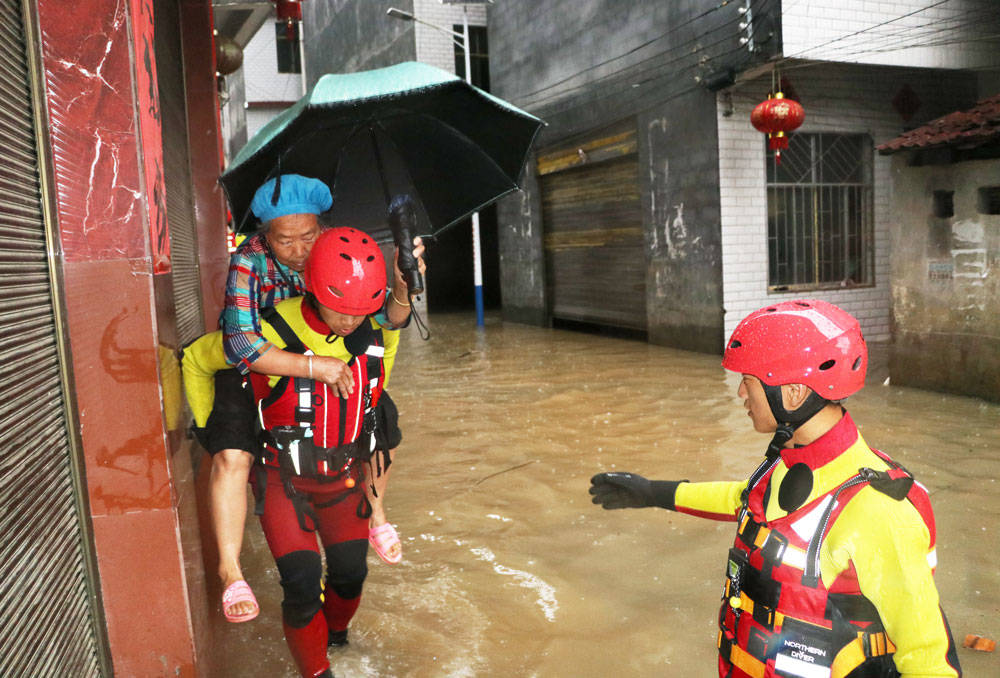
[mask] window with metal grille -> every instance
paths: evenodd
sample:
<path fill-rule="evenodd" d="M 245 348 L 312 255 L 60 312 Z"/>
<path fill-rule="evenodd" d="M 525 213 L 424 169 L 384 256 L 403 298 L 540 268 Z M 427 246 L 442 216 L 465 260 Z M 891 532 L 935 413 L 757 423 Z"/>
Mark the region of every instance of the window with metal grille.
<path fill-rule="evenodd" d="M 470 56 L 471 84 L 488 92 L 490 88 L 489 75 L 489 56 L 487 30 L 486 26 L 473 26 L 469 25 L 469 44 Z M 465 80 L 465 69 L 464 50 L 456 41 L 454 46 L 455 62 L 455 72 L 458 77 Z M 462 24 L 457 24 L 452 26 L 455 33 L 461 34 L 463 30 Z"/>
<path fill-rule="evenodd" d="M 771 157 L 767 164 L 769 291 L 775 291 L 874 285 L 873 257 L 874 253 L 872 206 L 871 138 L 866 135 L 796 133 L 789 138 L 789 149 L 782 152 L 780 165 Z"/>

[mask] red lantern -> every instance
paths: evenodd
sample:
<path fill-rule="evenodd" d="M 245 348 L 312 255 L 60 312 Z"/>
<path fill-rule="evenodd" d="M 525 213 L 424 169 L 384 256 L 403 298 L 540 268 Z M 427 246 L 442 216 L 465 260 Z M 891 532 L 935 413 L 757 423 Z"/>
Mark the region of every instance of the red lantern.
<path fill-rule="evenodd" d="M 788 140 L 786 134 L 798 128 L 804 120 L 804 109 L 798 102 L 790 99 L 785 99 L 782 92 L 777 92 L 772 98 L 769 94 L 768 100 L 757 105 L 751 114 L 751 122 L 757 130 L 768 135 L 769 143 L 769 149 L 775 151 L 775 160 L 780 165 L 781 150 L 788 148 Z"/>

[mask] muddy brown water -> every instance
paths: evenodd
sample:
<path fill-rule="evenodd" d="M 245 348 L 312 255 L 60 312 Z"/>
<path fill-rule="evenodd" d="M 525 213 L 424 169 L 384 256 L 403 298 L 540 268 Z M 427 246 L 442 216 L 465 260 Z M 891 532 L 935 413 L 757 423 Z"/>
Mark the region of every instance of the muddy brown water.
<path fill-rule="evenodd" d="M 329 653 L 337 677 L 513 677 L 716 676 L 715 623 L 726 553 L 735 527 L 655 509 L 604 511 L 589 503 L 589 476 L 600 470 L 630 470 L 660 479 L 745 479 L 762 456 L 767 438 L 753 432 L 737 394 L 737 378 L 721 369 L 718 357 L 669 349 L 635 341 L 505 323 L 491 317 L 480 331 L 469 316 L 434 316 L 431 341 L 421 342 L 414 329 L 406 330 L 389 388 L 399 407 L 404 435 L 387 494 L 387 512 L 403 539 L 404 562 L 391 567 L 369 554 L 369 576 L 347 647 Z M 1000 640 L 1000 491 L 1000 406 L 979 400 L 885 385 L 885 346 L 875 346 L 867 388 L 847 403 L 869 444 L 886 451 L 910 469 L 930 490 L 938 524 L 938 587 L 957 643 L 969 632 Z M 263 606 L 260 618 L 248 624 L 222 625 L 217 638 L 227 658 L 227 676 L 297 676 L 281 634 L 279 578 L 256 521 L 250 519 L 244 551 L 244 572 Z M 959 650 L 966 677 L 1000 677 L 1000 655 Z"/>

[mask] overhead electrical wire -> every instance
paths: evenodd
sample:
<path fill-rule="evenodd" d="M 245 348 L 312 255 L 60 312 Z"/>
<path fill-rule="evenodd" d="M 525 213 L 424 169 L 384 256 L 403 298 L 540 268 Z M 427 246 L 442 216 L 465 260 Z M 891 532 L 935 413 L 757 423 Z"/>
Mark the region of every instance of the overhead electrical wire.
<path fill-rule="evenodd" d="M 911 49 L 994 39 L 998 37 L 997 33 L 973 36 L 967 35 L 958 35 L 958 31 L 964 31 L 982 25 L 978 19 L 997 16 L 997 10 L 987 10 L 968 11 L 968 18 L 955 25 L 927 30 L 922 30 L 926 26 L 936 25 L 941 22 L 930 22 L 918 26 L 901 28 L 891 35 L 874 38 L 868 43 L 853 49 L 837 51 L 837 57 L 862 55 L 872 53 L 884 53 Z"/>
<path fill-rule="evenodd" d="M 688 25 L 711 14 L 729 5 L 735 5 L 738 0 L 725 0 L 721 3 L 681 23 L 671 27 L 663 33 L 625 52 L 583 69 L 560 80 L 547 84 L 540 88 L 520 95 L 527 98 L 550 89 L 614 61 L 624 58 L 652 44 L 669 36 Z"/>
<path fill-rule="evenodd" d="M 953 1 L 954 0 L 939 0 L 932 4 L 910 12 L 853 32 L 832 39 L 818 45 L 813 45 L 795 54 L 783 55 L 785 60 L 801 58 L 807 53 L 848 39 L 852 37 L 866 33 L 885 25 L 891 24 L 906 18 L 923 12 Z"/>
<path fill-rule="evenodd" d="M 552 92 L 552 87 L 571 80 L 597 68 L 635 53 L 709 14 L 728 6 L 737 6 L 736 2 L 725 2 L 715 6 L 635 48 L 525 95 L 525 97 L 547 91 L 550 95 L 531 101 L 518 100 L 520 106 L 538 111 L 552 107 L 551 115 L 559 115 L 591 105 L 595 102 L 628 93 L 634 93 L 636 89 L 669 78 L 682 79 L 696 69 L 709 70 L 712 64 L 746 48 L 744 44 L 711 56 L 705 55 L 710 49 L 738 37 L 738 32 L 690 50 L 684 48 L 718 31 L 729 28 L 745 16 L 741 14 L 679 44 L 584 83 Z M 890 33 L 881 35 L 878 49 L 887 51 L 912 48 L 912 37 L 927 38 L 935 33 L 942 34 L 978 25 L 977 20 L 990 13 L 980 7 L 960 12 L 937 22 L 949 24 L 932 32 L 921 29 L 936 22 L 910 26 L 897 27 Z M 830 40 L 772 62 L 783 70 L 799 67 L 813 66 L 820 62 L 812 61 L 807 64 L 792 64 L 787 62 L 800 60 L 802 55 L 819 48 L 858 36 L 945 4 L 953 0 L 940 0 L 927 6 Z M 599 88 L 622 75 L 628 75 L 628 82 L 605 89 L 599 95 L 558 108 L 558 102 L 573 99 L 582 90 Z M 658 98 L 648 106 L 637 111 L 648 110 L 672 99 L 698 89 L 700 85 L 696 84 Z M 752 21 L 746 37 L 752 38 L 762 22 Z M 666 71 L 668 66 L 689 58 L 691 63 Z M 766 10 L 781 0 L 774 0 L 757 10 L 766 16 Z M 737 68 L 753 59 L 750 55 L 741 63 L 726 65 Z M 637 80 L 652 71 L 660 74 Z M 647 67 L 636 70 L 640 64 L 651 64 Z M 862 53 L 871 50 L 858 50 Z"/>
<path fill-rule="evenodd" d="M 518 105 L 522 107 L 532 107 L 535 111 L 557 101 L 566 99 L 578 91 L 594 87 L 614 79 L 621 74 L 627 74 L 630 80 L 625 87 L 610 93 L 604 93 L 598 98 L 604 98 L 633 89 L 633 85 L 642 85 L 655 80 L 668 77 L 677 78 L 680 71 L 703 67 L 709 62 L 729 55 L 735 52 L 748 50 L 745 45 L 740 45 L 712 57 L 705 56 L 705 52 L 723 43 L 736 41 L 739 36 L 728 34 L 713 42 L 700 46 L 697 51 L 682 49 L 686 45 L 698 42 L 708 35 L 727 27 L 724 23 L 669 50 L 664 51 L 643 59 L 635 63 L 602 76 L 598 79 L 560 90 L 533 102 L 524 102 L 518 99 Z M 660 72 L 672 64 L 689 59 L 692 63 L 663 73 L 657 77 L 635 80 L 653 71 Z M 679 51 L 683 52 L 671 58 L 661 58 Z M 778 4 L 779 0 L 765 0 L 770 5 Z M 640 64 L 649 64 L 648 67 L 636 69 Z M 754 37 L 751 31 L 748 37 Z"/>
<path fill-rule="evenodd" d="M 837 57 L 905 50 L 920 47 L 933 46 L 963 42 L 973 42 L 986 39 L 992 39 L 996 35 L 972 36 L 965 35 L 959 36 L 955 34 L 959 31 L 964 31 L 977 26 L 981 26 L 980 19 L 997 16 L 996 10 L 978 9 L 961 13 L 949 19 L 928 22 L 917 26 L 904 26 L 871 38 L 865 45 L 850 50 L 838 49 Z M 809 48 L 797 54 L 803 54 L 814 49 Z M 941 26 L 941 23 L 950 23 L 954 25 Z M 937 28 L 928 29 L 931 25 Z"/>
<path fill-rule="evenodd" d="M 563 107 L 545 113 L 545 117 L 549 117 L 592 106 L 595 102 L 626 94 L 632 94 L 636 92 L 636 86 L 644 88 L 634 99 L 641 99 L 646 93 L 651 91 L 648 85 L 668 78 L 684 82 L 683 73 L 703 64 L 695 63 L 677 70 L 673 70 L 635 82 L 632 79 L 617 89 L 603 89 L 600 94 L 582 99 Z M 652 90 L 656 97 L 647 104 L 629 109 L 631 114 L 642 113 L 656 108 L 667 102 L 703 88 L 699 83 L 692 78 L 689 86 L 666 94 L 661 90 Z M 739 46 L 728 51 L 720 57 L 733 52 L 745 50 L 745 46 Z"/>

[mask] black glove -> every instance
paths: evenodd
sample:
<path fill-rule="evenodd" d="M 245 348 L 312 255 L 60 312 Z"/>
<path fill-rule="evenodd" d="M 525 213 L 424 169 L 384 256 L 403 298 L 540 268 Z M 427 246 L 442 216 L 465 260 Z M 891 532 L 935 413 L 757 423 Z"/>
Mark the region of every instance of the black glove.
<path fill-rule="evenodd" d="M 591 478 L 591 486 L 589 490 L 594 504 L 600 504 L 604 509 L 638 508 L 656 506 L 674 510 L 674 497 L 676 488 L 682 481 L 651 481 L 637 474 L 625 472 L 611 472 L 597 474 Z"/>

